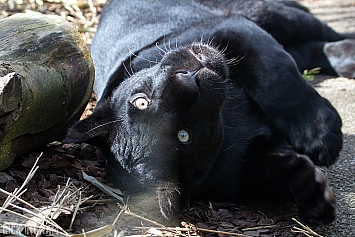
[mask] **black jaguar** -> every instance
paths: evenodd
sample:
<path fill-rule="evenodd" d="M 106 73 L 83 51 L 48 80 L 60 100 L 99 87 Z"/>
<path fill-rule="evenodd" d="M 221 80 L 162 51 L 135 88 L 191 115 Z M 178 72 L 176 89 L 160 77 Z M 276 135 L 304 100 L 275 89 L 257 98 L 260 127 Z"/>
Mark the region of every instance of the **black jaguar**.
<path fill-rule="evenodd" d="M 329 166 L 335 161 L 342 146 L 341 119 L 333 106 L 316 92 L 302 77 L 298 71 L 318 67 L 325 73 L 354 77 L 355 58 L 352 54 L 355 44 L 354 35 L 338 34 L 322 22 L 313 17 L 306 8 L 295 2 L 286 1 L 238 0 L 159 0 L 155 1 L 113 0 L 104 10 L 91 50 L 96 70 L 96 79 L 94 89 L 100 99 L 92 115 L 74 125 L 69 132 L 66 140 L 76 142 L 85 141 L 99 146 L 107 158 L 117 183 L 128 194 L 149 192 L 157 196 L 157 203 L 152 202 L 151 206 L 159 206 L 163 217 L 174 218 L 193 199 L 232 201 L 242 197 L 265 196 L 282 196 L 293 200 L 303 221 L 313 225 L 327 224 L 335 218 L 335 200 L 324 176 L 317 166 Z"/>

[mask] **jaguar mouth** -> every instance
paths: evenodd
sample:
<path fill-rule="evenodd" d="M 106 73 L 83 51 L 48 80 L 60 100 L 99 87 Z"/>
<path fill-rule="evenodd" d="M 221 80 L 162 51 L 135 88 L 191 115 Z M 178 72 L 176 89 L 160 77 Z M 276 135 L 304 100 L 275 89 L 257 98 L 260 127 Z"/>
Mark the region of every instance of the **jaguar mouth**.
<path fill-rule="evenodd" d="M 159 204 L 159 207 L 160 211 L 164 218 L 169 219 L 173 219 L 177 217 L 180 214 L 181 210 L 181 194 L 177 187 L 175 187 L 172 183 L 166 182 L 168 183 L 164 183 L 156 190 Z"/>
<path fill-rule="evenodd" d="M 205 44 L 200 43 L 198 44 L 192 44 L 188 50 L 189 53 L 194 56 L 201 66 L 201 68 L 197 71 L 201 71 L 203 69 L 209 69 L 211 73 L 214 73 L 221 77 L 225 81 L 228 75 L 228 69 L 225 57 L 224 56 L 221 52 L 214 48 L 210 46 Z"/>

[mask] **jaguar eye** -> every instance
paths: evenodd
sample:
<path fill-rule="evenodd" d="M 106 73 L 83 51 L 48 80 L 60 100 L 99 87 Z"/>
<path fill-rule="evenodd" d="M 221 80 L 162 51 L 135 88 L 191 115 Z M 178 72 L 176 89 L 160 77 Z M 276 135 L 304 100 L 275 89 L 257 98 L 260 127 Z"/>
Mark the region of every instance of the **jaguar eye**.
<path fill-rule="evenodd" d="M 178 137 L 179 141 L 183 143 L 187 143 L 189 141 L 190 137 L 189 133 L 185 130 L 180 130 L 178 133 Z"/>
<path fill-rule="evenodd" d="M 135 99 L 134 99 L 132 103 L 132 105 L 136 108 L 140 110 L 144 110 L 148 108 L 149 102 L 147 99 L 140 97 Z"/>

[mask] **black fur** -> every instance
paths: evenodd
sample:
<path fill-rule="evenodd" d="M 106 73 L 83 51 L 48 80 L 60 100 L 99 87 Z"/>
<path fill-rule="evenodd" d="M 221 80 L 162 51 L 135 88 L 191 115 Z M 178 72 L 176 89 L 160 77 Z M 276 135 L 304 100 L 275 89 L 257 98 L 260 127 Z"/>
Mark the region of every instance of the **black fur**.
<path fill-rule="evenodd" d="M 87 141 L 99 146 L 110 161 L 120 187 L 130 193 L 138 193 L 143 190 L 153 193 L 157 192 L 160 209 L 164 217 L 171 218 L 192 199 L 225 200 L 235 200 L 239 197 L 258 194 L 272 195 L 276 194 L 292 198 L 296 204 L 302 220 L 309 224 L 318 225 L 326 224 L 334 220 L 334 197 L 323 175 L 315 165 L 331 165 L 338 156 L 342 145 L 341 120 L 333 106 L 316 92 L 299 74 L 294 58 L 300 70 L 321 65 L 325 72 L 333 73 L 337 71 L 333 64 L 339 56 L 328 43 L 335 41 L 339 44 L 355 45 L 354 40 L 347 40 L 311 15 L 307 9 L 296 3 L 251 0 L 245 1 L 171 1 L 167 0 L 151 1 L 113 0 L 103 12 L 98 30 L 92 45 L 92 53 L 96 69 L 95 91 L 100 98 L 92 116 L 72 126 L 66 140 L 76 142 Z M 343 70 L 352 70 L 351 66 L 342 66 Z"/>

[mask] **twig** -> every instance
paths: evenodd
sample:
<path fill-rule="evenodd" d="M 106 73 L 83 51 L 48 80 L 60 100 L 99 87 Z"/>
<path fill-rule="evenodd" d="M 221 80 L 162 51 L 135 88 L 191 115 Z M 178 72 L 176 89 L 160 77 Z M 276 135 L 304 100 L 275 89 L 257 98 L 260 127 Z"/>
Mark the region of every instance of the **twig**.
<path fill-rule="evenodd" d="M 293 227 L 293 229 L 291 231 L 295 233 L 301 233 L 308 237 L 312 237 L 312 235 L 309 235 L 306 230 L 302 229 L 298 227 Z"/>
<path fill-rule="evenodd" d="M 115 225 L 117 221 L 120 216 L 124 211 L 124 209 L 121 209 L 121 210 L 117 216 L 116 217 L 112 225 Z"/>
<path fill-rule="evenodd" d="M 94 25 L 97 18 L 97 10 L 94 5 L 92 0 L 88 0 L 87 2 L 91 11 L 93 15 L 90 21 L 89 20 L 89 24 L 87 23 L 86 22 L 86 26 L 92 26 Z"/>
<path fill-rule="evenodd" d="M 84 229 L 82 229 L 83 236 L 86 237 L 86 233 Z"/>
<path fill-rule="evenodd" d="M 8 205 L 12 202 L 15 197 L 20 197 L 26 190 L 27 189 L 23 190 L 27 184 L 32 178 L 38 169 L 39 167 L 37 164 L 39 160 L 43 153 L 43 151 L 37 158 L 34 164 L 28 174 L 23 183 L 20 187 L 15 189 L 12 194 L 13 195 L 8 195 L 2 206 L 2 207 L 6 209 Z M 0 212 L 1 214 L 1 210 Z"/>
<path fill-rule="evenodd" d="M 207 229 L 199 228 L 196 227 L 197 232 L 198 231 L 210 233 L 214 233 L 227 235 L 231 236 L 246 237 L 252 237 L 252 236 L 241 234 L 229 232 L 215 230 L 211 230 Z"/>
<path fill-rule="evenodd" d="M 300 233 L 298 232 L 305 234 L 307 236 L 323 237 L 324 236 L 320 235 L 314 231 L 309 227 L 303 224 L 294 218 L 291 219 L 294 221 L 302 227 L 304 229 L 299 228 L 294 226 L 292 230 L 292 232 L 296 232 Z"/>
<path fill-rule="evenodd" d="M 20 198 L 20 197 L 26 190 L 27 189 L 23 190 L 24 188 L 34 175 L 38 168 L 37 164 L 39 160 L 43 153 L 41 153 L 37 158 L 29 173 L 20 188 L 16 189 L 15 189 L 13 193 L 8 192 L 0 188 L 0 192 L 1 192 L 7 195 L 7 198 L 3 205 L 0 209 L 0 212 L 4 211 L 13 213 L 13 211 L 7 209 L 8 205 L 19 209 L 31 214 L 32 215 L 37 217 L 43 221 L 48 223 L 52 225 L 53 227 L 58 229 L 56 231 L 60 230 L 64 235 L 69 236 L 69 234 L 56 223 L 52 220 L 44 215 L 42 214 L 40 210 L 29 203 Z M 15 200 L 16 200 L 31 208 L 32 209 L 37 212 L 37 213 L 25 208 L 23 208 L 13 204 L 11 203 Z M 45 226 L 41 223 L 36 223 L 39 224 L 44 230 L 46 226 Z M 32 218 L 31 221 L 36 222 Z"/>
<path fill-rule="evenodd" d="M 246 228 L 242 229 L 243 233 L 245 231 L 257 230 L 264 229 L 271 229 L 276 227 L 276 225 L 263 225 L 265 226 L 261 226 Z"/>
<path fill-rule="evenodd" d="M 140 219 L 148 222 L 155 225 L 160 227 L 165 230 L 171 232 L 176 233 L 176 231 L 180 231 L 182 229 L 180 228 L 175 228 L 167 227 L 157 222 L 138 215 L 128 210 L 124 207 L 122 205 L 118 204 L 118 205 L 125 213 Z M 247 235 L 229 232 L 214 230 L 205 229 L 201 228 L 193 227 L 195 228 L 184 228 L 187 229 L 189 231 L 198 231 L 210 233 L 225 234 L 225 235 L 243 237 L 252 237 Z"/>
<path fill-rule="evenodd" d="M 104 204 L 116 202 L 116 199 L 92 199 L 90 200 L 86 200 L 82 202 L 82 203 L 86 205 L 97 204 Z"/>
<path fill-rule="evenodd" d="M 242 237 L 250 237 L 252 236 L 241 234 L 235 233 L 222 231 L 206 229 L 202 228 L 194 227 L 196 228 L 178 227 L 166 227 L 162 228 L 158 228 L 156 229 L 162 230 L 179 231 L 187 232 L 196 231 L 204 232 L 209 233 L 225 234 L 226 235 Z M 148 229 L 152 227 L 136 227 L 134 228 L 141 229 Z"/>
<path fill-rule="evenodd" d="M 22 218 L 33 222 L 37 224 L 44 230 L 46 230 L 52 232 L 56 232 L 61 234 L 65 236 L 71 236 L 63 230 L 63 233 L 61 229 L 59 232 L 59 230 L 49 227 L 48 227 L 37 221 L 32 219 L 32 218 L 26 216 L 11 210 L 0 207 L 0 210 L 8 212 L 14 215 L 18 216 Z M 12 223 L 12 225 L 15 225 L 22 226 L 22 224 Z M 3 227 L 4 227 L 4 225 L 0 226 Z M 40 218 L 42 217 L 37 216 Z M 4 224 L 6 223 L 5 221 Z"/>
<path fill-rule="evenodd" d="M 136 214 L 130 211 L 125 207 L 119 204 L 116 204 L 127 214 L 133 216 L 139 219 L 143 220 L 160 227 L 166 229 L 168 228 L 164 226 L 164 225 L 152 220 L 146 218 Z"/>
<path fill-rule="evenodd" d="M 85 231 L 83 228 L 81 234 L 74 234 L 70 236 L 72 237 L 92 237 L 105 236 L 109 235 L 112 231 L 114 227 L 114 226 L 110 224 L 90 231 Z"/>
<path fill-rule="evenodd" d="M 77 29 L 79 30 L 77 31 L 81 32 L 96 33 L 97 29 L 93 27 L 81 27 Z"/>
<path fill-rule="evenodd" d="M 91 183 L 103 192 L 117 199 L 122 203 L 124 203 L 124 202 L 123 198 L 118 195 L 111 190 L 105 185 L 104 185 L 101 183 L 95 178 L 86 174 L 86 173 L 82 171 L 83 177 L 85 180 Z"/>
<path fill-rule="evenodd" d="M 40 210 L 35 210 L 39 213 L 36 213 L 26 208 L 21 207 L 10 203 L 9 205 L 24 212 L 26 212 L 32 215 L 33 216 L 37 217 L 43 221 L 43 222 L 47 222 L 51 224 L 53 227 L 57 228 L 64 233 L 68 235 L 66 231 L 63 229 L 55 222 L 51 219 L 50 219 L 44 215 L 43 214 Z M 31 218 L 24 218 L 39 224 L 40 226 L 44 226 L 43 223 L 40 223 L 36 221 Z M 10 210 L 6 209 L 3 210 L 6 211 L 10 212 Z M 12 214 L 12 211 L 11 212 Z"/>
<path fill-rule="evenodd" d="M 79 199 L 75 208 L 71 221 L 69 228 L 70 231 L 72 228 L 72 226 L 74 222 L 77 212 L 79 209 L 79 207 L 81 203 L 81 192 L 79 192 Z"/>

